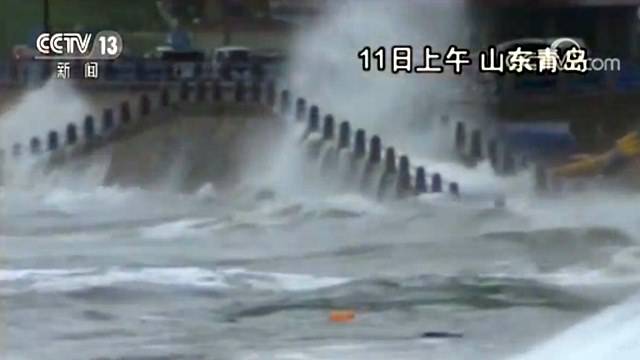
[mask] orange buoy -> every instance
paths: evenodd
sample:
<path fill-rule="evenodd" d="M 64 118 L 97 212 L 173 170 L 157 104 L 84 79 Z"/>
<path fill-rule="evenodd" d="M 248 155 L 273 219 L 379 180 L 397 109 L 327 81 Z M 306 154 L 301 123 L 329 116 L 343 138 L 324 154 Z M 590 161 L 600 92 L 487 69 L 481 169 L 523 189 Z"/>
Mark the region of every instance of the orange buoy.
<path fill-rule="evenodd" d="M 347 323 L 353 321 L 355 318 L 355 311 L 353 310 L 332 310 L 329 315 L 329 319 L 331 322 L 340 323 Z"/>

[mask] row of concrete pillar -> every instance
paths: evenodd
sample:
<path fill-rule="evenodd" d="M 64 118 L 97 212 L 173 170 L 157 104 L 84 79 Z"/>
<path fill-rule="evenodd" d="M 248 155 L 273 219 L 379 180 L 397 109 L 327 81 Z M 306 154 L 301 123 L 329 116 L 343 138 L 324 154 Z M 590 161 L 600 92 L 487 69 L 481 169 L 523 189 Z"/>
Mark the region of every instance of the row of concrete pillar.
<path fill-rule="evenodd" d="M 552 172 L 550 172 L 548 168 L 542 164 L 536 164 L 533 172 L 534 174 L 534 185 L 537 192 L 541 194 L 555 194 L 560 192 L 582 190 L 585 188 L 587 182 L 583 179 L 576 178 L 570 179 L 554 176 Z"/>
<path fill-rule="evenodd" d="M 20 143 L 15 143 L 10 151 L 13 156 L 21 156 L 26 150 L 32 154 L 40 154 L 46 151 L 54 152 L 65 146 L 73 146 L 83 140 L 84 144 L 91 144 L 97 141 L 103 141 L 123 129 L 133 125 L 131 102 L 127 100 L 119 104 L 117 112 L 119 116 L 116 122 L 114 108 L 107 108 L 102 111 L 100 123 L 97 122 L 93 115 L 87 115 L 81 124 L 69 123 L 64 131 L 50 130 L 44 138 L 35 136 L 30 139 L 28 145 L 28 150 Z M 268 81 L 267 83 L 255 82 L 248 84 L 243 81 L 237 81 L 234 86 L 233 93 L 233 100 L 240 102 L 248 101 L 265 102 L 271 106 L 275 106 L 276 98 L 276 87 L 274 81 Z M 195 93 L 195 100 L 200 102 L 206 101 L 208 96 L 215 102 L 224 101 L 223 87 L 217 79 L 212 82 L 202 81 L 194 83 L 181 82 L 178 92 L 178 100 L 183 101 L 191 100 L 192 93 Z M 138 118 L 149 115 L 151 111 L 151 100 L 149 95 L 145 93 L 140 96 L 137 111 Z M 171 91 L 165 86 L 159 93 L 159 106 L 168 107 L 171 102 Z M 0 148 L 0 156 L 5 156 L 6 151 Z"/>
<path fill-rule="evenodd" d="M 526 157 L 516 153 L 503 141 L 494 136 L 488 136 L 480 129 L 475 129 L 469 130 L 467 125 L 464 121 L 460 121 L 455 124 L 454 142 L 456 151 L 465 161 L 469 161 L 475 163 L 487 159 L 489 160 L 495 172 L 502 175 L 510 175 L 515 173 L 519 170 L 528 166 Z"/>
<path fill-rule="evenodd" d="M 129 100 L 121 102 L 118 106 L 118 112 L 119 117 L 116 121 L 114 108 L 107 108 L 102 111 L 100 122 L 96 121 L 94 115 L 86 115 L 81 124 L 69 123 L 63 131 L 53 130 L 49 131 L 44 138 L 35 136 L 30 139 L 28 145 L 28 152 L 35 155 L 40 154 L 46 151 L 54 152 L 65 146 L 74 146 L 81 142 L 86 145 L 90 145 L 98 141 L 104 141 L 119 131 L 132 125 L 132 113 L 131 104 Z M 149 115 L 151 111 L 151 101 L 149 95 L 145 93 L 140 95 L 137 112 L 139 117 L 143 117 Z M 160 105 L 164 107 L 168 106 L 170 101 L 170 93 L 168 89 L 164 88 L 161 92 L 160 97 Z M 11 152 L 13 156 L 21 156 L 26 150 L 22 143 L 15 143 L 12 147 Z"/>
<path fill-rule="evenodd" d="M 275 82 L 271 81 L 266 82 L 237 80 L 233 85 L 233 101 L 238 102 L 247 102 L 249 101 L 259 103 L 265 102 L 271 106 L 275 106 L 276 92 Z M 181 82 L 178 96 L 181 101 L 185 101 L 194 100 L 199 102 L 206 101 L 207 97 L 211 97 L 212 100 L 216 102 L 225 101 L 224 90 L 222 84 L 218 79 L 211 82 L 207 81 L 199 81 L 194 83 L 186 82 Z"/>
<path fill-rule="evenodd" d="M 184 63 L 162 62 L 151 62 L 147 59 L 143 60 L 124 60 L 99 62 L 100 75 L 99 79 L 93 81 L 101 82 L 126 81 L 138 82 L 153 81 L 173 81 L 183 79 L 183 68 L 191 66 L 192 78 L 201 78 L 214 79 L 223 74 L 216 74 L 211 65 L 205 62 Z M 0 74 L 13 83 L 20 83 L 28 81 L 46 82 L 56 71 L 57 62 L 37 60 L 31 61 L 25 59 L 17 61 L 9 61 L 6 74 Z M 71 79 L 84 79 L 84 63 L 80 60 L 71 61 L 69 74 Z"/>
<path fill-rule="evenodd" d="M 340 123 L 337 139 L 335 137 L 335 120 L 332 114 L 325 115 L 322 130 L 320 126 L 320 111 L 318 105 L 311 105 L 307 110 L 307 101 L 303 98 L 297 98 L 295 105 L 295 118 L 299 121 L 303 121 L 308 112 L 308 121 L 307 132 L 322 132 L 323 141 L 337 141 L 337 149 L 351 149 L 352 159 L 365 159 L 370 166 L 384 166 L 384 174 L 395 176 L 398 194 L 402 195 L 443 192 L 443 179 L 439 173 L 428 174 L 423 166 L 412 170 L 409 157 L 405 154 L 397 158 L 395 148 L 391 147 L 385 149 L 383 159 L 381 140 L 377 135 L 372 136 L 367 147 L 366 134 L 364 129 L 357 129 L 353 136 L 351 124 L 347 121 Z M 119 131 L 132 125 L 132 112 L 130 102 L 126 100 L 119 105 L 118 122 L 114 117 L 115 112 L 113 108 L 108 108 L 103 111 L 100 124 L 97 123 L 92 115 L 87 115 L 80 127 L 74 123 L 70 123 L 62 133 L 55 130 L 49 131 L 44 140 L 34 136 L 29 143 L 29 151 L 35 155 L 47 151 L 55 152 L 65 146 L 73 146 L 81 142 L 88 145 L 108 139 Z M 287 90 L 283 90 L 278 94 L 280 102 L 276 103 L 277 98 L 275 82 L 271 81 L 266 83 L 237 81 L 233 89 L 233 99 L 238 102 L 253 101 L 267 104 L 278 109 L 281 114 L 289 114 L 291 110 L 291 93 Z M 196 101 L 205 101 L 210 88 L 212 101 L 224 101 L 221 83 L 216 80 L 211 83 L 206 82 L 180 83 L 178 94 L 179 101 L 189 101 L 193 91 Z M 137 112 L 140 117 L 149 116 L 151 109 L 151 100 L 147 94 L 141 94 Z M 168 107 L 171 102 L 171 93 L 166 87 L 160 91 L 160 107 Z M 461 195 L 457 182 L 450 182 L 447 191 L 456 196 Z M 12 147 L 13 156 L 20 156 L 23 152 L 22 144 L 18 143 Z M 0 155 L 5 152 L 0 149 Z"/>
<path fill-rule="evenodd" d="M 335 119 L 332 114 L 325 114 L 321 128 L 320 123 L 320 108 L 316 105 L 309 105 L 306 99 L 299 96 L 294 103 L 293 116 L 297 122 L 303 122 L 307 117 L 307 125 L 304 137 L 314 133 L 321 134 L 322 141 L 335 142 L 338 151 L 343 150 L 350 150 L 352 159 L 363 159 L 369 167 L 376 166 L 383 166 L 383 176 L 395 176 L 397 195 L 402 196 L 413 194 L 418 195 L 429 192 L 438 193 L 445 191 L 443 177 L 438 173 L 428 174 L 424 167 L 420 166 L 412 170 L 410 159 L 407 155 L 397 156 L 395 147 L 388 147 L 383 151 L 381 138 L 377 135 L 372 135 L 367 144 L 366 130 L 359 128 L 352 135 L 352 127 L 349 121 L 342 121 L 338 127 L 337 138 Z M 291 110 L 291 96 L 289 90 L 281 90 L 279 109 L 282 114 L 289 114 Z M 460 188 L 457 182 L 449 182 L 447 190 L 454 196 L 460 196 Z"/>

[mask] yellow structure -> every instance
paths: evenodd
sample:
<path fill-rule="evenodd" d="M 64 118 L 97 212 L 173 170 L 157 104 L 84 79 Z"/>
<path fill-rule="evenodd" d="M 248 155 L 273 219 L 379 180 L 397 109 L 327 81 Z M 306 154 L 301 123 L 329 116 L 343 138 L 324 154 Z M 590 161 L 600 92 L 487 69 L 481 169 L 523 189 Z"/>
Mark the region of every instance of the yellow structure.
<path fill-rule="evenodd" d="M 557 177 L 576 177 L 591 176 L 605 173 L 613 167 L 617 168 L 619 165 L 622 170 L 640 164 L 640 132 L 635 131 L 626 135 L 617 141 L 614 148 L 603 154 L 595 155 L 581 155 L 574 157 L 574 160 L 568 164 L 559 166 L 551 169 L 551 175 Z"/>

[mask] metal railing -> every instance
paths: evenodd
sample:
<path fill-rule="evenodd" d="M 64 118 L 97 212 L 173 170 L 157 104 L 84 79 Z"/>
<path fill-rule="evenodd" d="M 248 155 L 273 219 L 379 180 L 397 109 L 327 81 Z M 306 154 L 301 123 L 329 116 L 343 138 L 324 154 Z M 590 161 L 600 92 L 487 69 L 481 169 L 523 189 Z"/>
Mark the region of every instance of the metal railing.
<path fill-rule="evenodd" d="M 96 61 L 98 69 L 98 79 L 86 79 L 84 72 L 84 67 L 89 61 L 69 61 L 69 69 L 68 78 L 78 80 L 85 80 L 97 83 L 107 83 L 111 82 L 128 83 L 171 82 L 189 80 L 208 80 L 219 79 L 232 81 L 238 78 L 235 72 L 228 69 L 216 69 L 210 61 L 196 62 L 181 62 L 141 58 L 130 58 L 111 61 Z M 0 84 L 9 85 L 22 85 L 42 83 L 52 76 L 57 76 L 57 68 L 58 62 L 34 60 L 14 60 L 0 63 Z M 264 66 L 256 69 L 247 69 L 242 77 L 258 81 L 275 77 L 277 74 L 271 74 Z"/>

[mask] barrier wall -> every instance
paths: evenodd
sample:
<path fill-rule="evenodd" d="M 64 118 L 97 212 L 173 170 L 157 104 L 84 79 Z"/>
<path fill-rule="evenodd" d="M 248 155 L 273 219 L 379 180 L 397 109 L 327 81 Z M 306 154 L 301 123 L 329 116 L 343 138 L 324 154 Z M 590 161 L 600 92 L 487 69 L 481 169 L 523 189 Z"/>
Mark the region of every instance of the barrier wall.
<path fill-rule="evenodd" d="M 288 106 L 291 102 L 291 93 L 285 89 L 281 93 L 281 101 L 280 110 L 283 116 L 292 118 L 295 122 L 307 122 L 303 136 L 303 140 L 313 138 L 314 134 L 322 142 L 309 144 L 315 150 L 308 152 L 312 161 L 322 161 L 327 159 L 319 159 L 320 152 L 316 149 L 326 145 L 330 147 L 327 153 L 334 151 L 346 151 L 352 165 L 348 167 L 353 172 L 346 177 L 358 184 L 361 189 L 365 190 L 373 186 L 379 199 L 400 198 L 428 193 L 440 193 L 447 192 L 455 198 L 462 196 L 458 182 L 443 179 L 440 173 L 427 171 L 424 166 L 413 166 L 409 155 L 405 154 L 398 155 L 394 146 L 383 147 L 380 135 L 372 135 L 367 142 L 367 133 L 365 129 L 357 128 L 353 132 L 353 127 L 349 121 L 345 120 L 341 122 L 336 136 L 335 116 L 329 113 L 324 115 L 321 127 L 320 125 L 321 111 L 319 106 L 310 102 L 306 98 L 298 97 L 295 101 L 295 106 L 293 110 Z M 364 169 L 361 174 L 357 173 L 358 167 L 354 164 L 364 160 Z M 342 174 L 333 174 L 337 176 Z"/>
<path fill-rule="evenodd" d="M 81 119 L 70 120 L 67 126 L 61 129 L 50 129 L 43 138 L 36 136 L 29 139 L 27 145 L 17 141 L 10 149 L 0 149 L 1 161 L 17 161 L 26 156 L 49 156 L 53 158 L 63 159 L 59 154 L 72 152 L 81 153 L 97 149 L 149 131 L 161 121 L 150 116 L 154 107 L 163 111 L 175 103 L 234 103 L 246 106 L 257 104 L 270 108 L 283 118 L 299 122 L 307 121 L 305 138 L 317 133 L 319 139 L 309 161 L 323 161 L 322 167 L 325 172 L 336 177 L 345 175 L 336 173 L 338 152 L 347 152 L 351 162 L 366 161 L 368 170 L 363 173 L 354 173 L 349 176 L 358 184 L 371 184 L 379 199 L 400 198 L 427 193 L 447 192 L 458 198 L 461 193 L 459 185 L 453 181 L 447 181 L 438 173 L 430 173 L 422 166 L 414 166 L 408 154 L 397 154 L 393 146 L 383 147 L 381 138 L 374 134 L 368 141 L 365 129 L 354 129 L 347 120 L 337 123 L 333 114 L 322 114 L 320 107 L 300 97 L 294 99 L 290 91 L 286 89 L 278 90 L 275 81 L 258 82 L 237 80 L 231 84 L 215 80 L 184 81 L 173 85 L 167 83 L 153 91 L 143 92 L 137 98 L 120 102 L 104 109 L 98 118 L 90 114 Z M 329 145 L 331 149 L 325 159 L 319 159 L 318 148 Z M 353 166 L 350 171 L 357 172 L 357 167 Z M 378 179 L 377 174 L 382 174 Z"/>
<path fill-rule="evenodd" d="M 222 81 L 236 81 L 238 76 L 222 72 L 215 69 L 211 61 L 199 62 L 180 62 L 140 58 L 123 58 L 113 61 L 95 61 L 98 65 L 98 79 L 86 79 L 92 82 L 113 83 L 153 83 L 166 82 L 211 80 L 218 79 Z M 56 67 L 58 63 L 54 61 L 17 60 L 0 64 L 0 85 L 22 85 L 42 83 L 52 76 L 58 76 Z M 262 82 L 278 76 L 267 71 L 254 71 L 248 70 L 242 78 L 247 81 Z M 85 79 L 84 69 L 85 61 L 69 61 L 70 69 L 69 78 L 78 80 Z"/>

